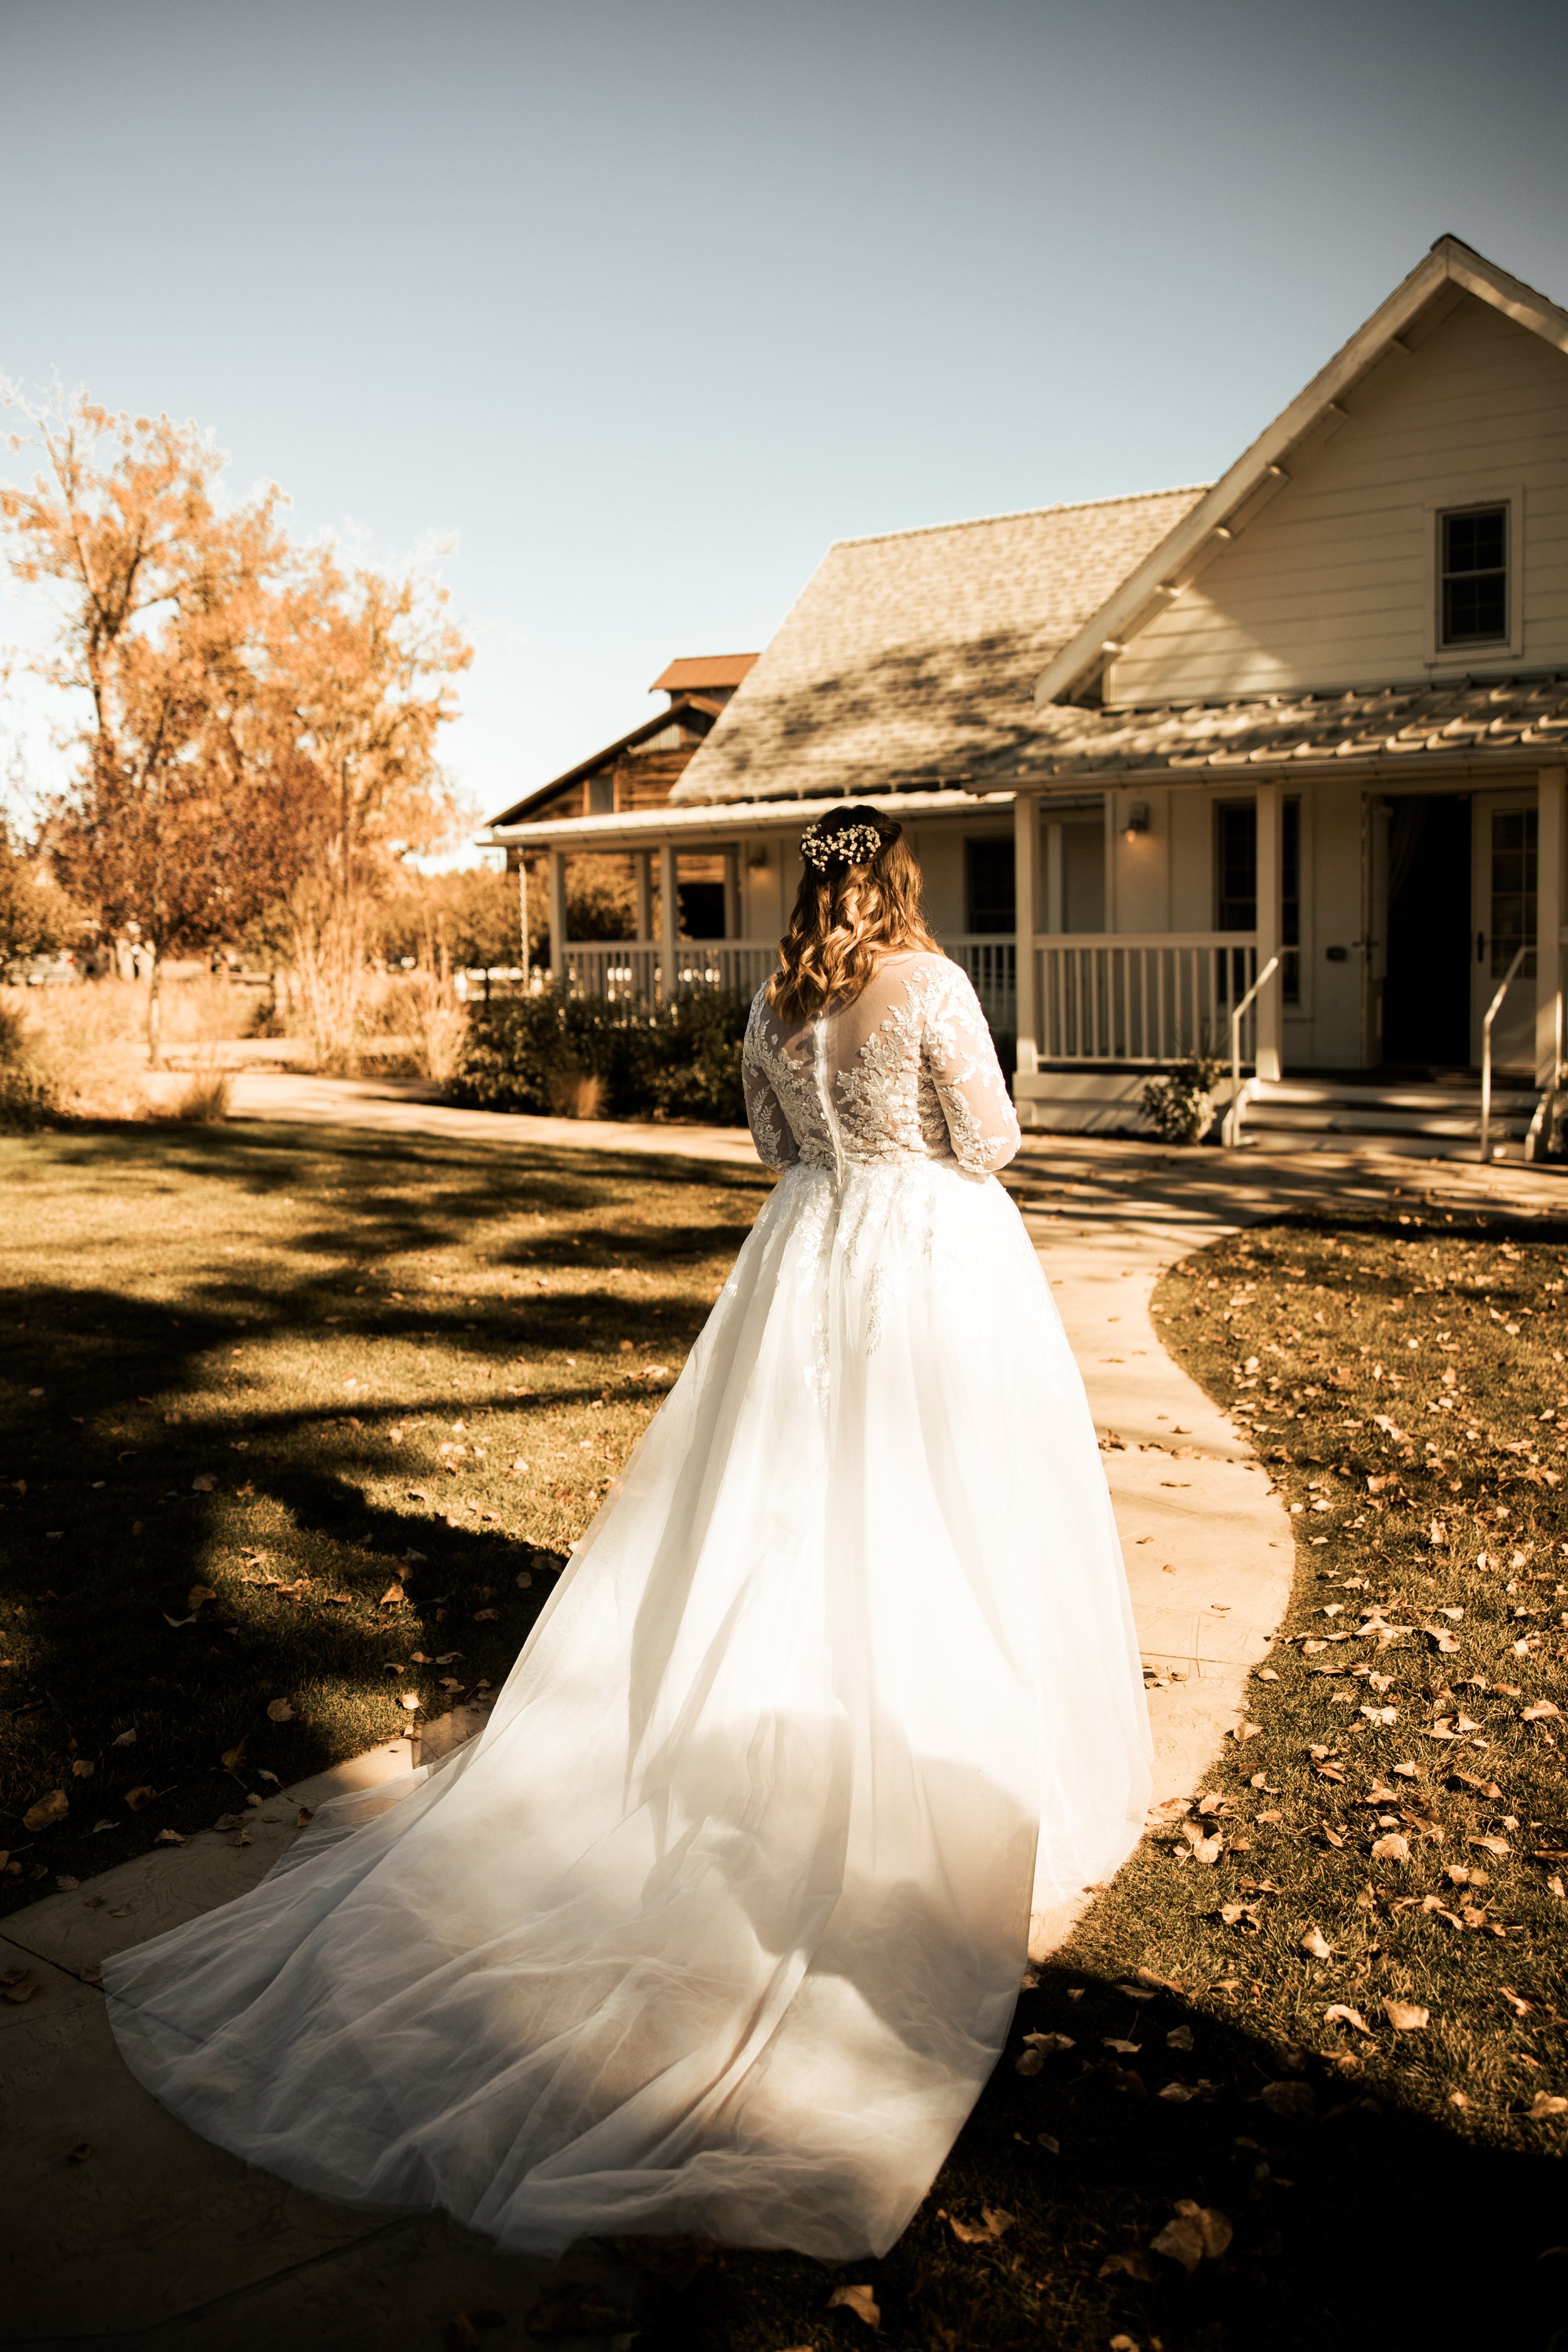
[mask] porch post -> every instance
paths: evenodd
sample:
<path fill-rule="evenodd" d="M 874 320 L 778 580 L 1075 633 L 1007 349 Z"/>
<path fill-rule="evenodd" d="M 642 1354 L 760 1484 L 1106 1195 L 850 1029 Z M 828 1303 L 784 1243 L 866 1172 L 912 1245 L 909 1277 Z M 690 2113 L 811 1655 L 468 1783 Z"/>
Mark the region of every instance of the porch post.
<path fill-rule="evenodd" d="M 1556 1084 L 1563 1048 L 1563 1027 L 1561 938 L 1563 920 L 1563 874 L 1565 791 L 1568 777 L 1563 768 L 1541 770 L 1538 776 L 1538 811 L 1537 960 L 1535 1042 L 1535 1084 L 1539 1088 Z"/>
<path fill-rule="evenodd" d="M 525 852 L 519 850 L 517 854 L 518 908 L 521 945 L 520 963 L 521 967 L 523 993 L 527 994 L 530 976 L 528 880 Z"/>
<path fill-rule="evenodd" d="M 724 878 L 724 912 L 726 939 L 732 941 L 742 936 L 739 854 L 738 846 L 731 845 L 723 849 Z"/>
<path fill-rule="evenodd" d="M 636 892 L 636 919 L 637 939 L 643 942 L 651 942 L 653 936 L 651 856 L 647 851 L 636 851 L 634 855 L 634 874 Z"/>
<path fill-rule="evenodd" d="M 1257 839 L 1257 895 L 1256 925 L 1258 970 L 1260 973 L 1271 957 L 1280 953 L 1282 925 L 1282 851 L 1281 786 L 1277 781 L 1258 783 L 1256 793 Z M 1256 1003 L 1256 1073 L 1260 1081 L 1278 1081 L 1281 1075 L 1281 1034 L 1282 973 L 1277 973 L 1260 992 Z"/>
<path fill-rule="evenodd" d="M 1016 1043 L 1016 1069 L 1018 1075 L 1032 1075 L 1038 1066 L 1038 1036 L 1035 942 L 1038 920 L 1037 849 L 1039 827 L 1039 802 L 1021 788 L 1016 792 L 1014 806 Z"/>
<path fill-rule="evenodd" d="M 667 840 L 658 846 L 660 908 L 659 982 L 661 1001 L 668 1005 L 675 1001 L 678 984 L 678 956 L 679 916 L 677 896 L 677 857 L 673 842 Z"/>
<path fill-rule="evenodd" d="M 553 982 L 558 988 L 564 988 L 567 981 L 566 949 L 566 856 L 560 847 L 552 845 L 548 852 L 549 915 L 551 939 L 551 964 Z"/>

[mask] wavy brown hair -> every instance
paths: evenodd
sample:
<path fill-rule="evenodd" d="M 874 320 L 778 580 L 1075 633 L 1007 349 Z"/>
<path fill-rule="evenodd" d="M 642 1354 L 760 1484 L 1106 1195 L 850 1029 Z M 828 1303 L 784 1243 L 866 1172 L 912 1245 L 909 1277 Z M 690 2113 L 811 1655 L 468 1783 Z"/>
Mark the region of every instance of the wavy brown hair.
<path fill-rule="evenodd" d="M 785 1018 L 813 1018 L 834 998 L 854 998 L 869 981 L 881 956 L 892 951 L 916 950 L 940 952 L 922 916 L 921 870 L 896 821 L 868 804 L 844 804 L 829 811 L 808 828 L 802 841 L 804 869 L 789 926 L 780 944 L 780 970 L 767 984 L 767 1000 Z"/>

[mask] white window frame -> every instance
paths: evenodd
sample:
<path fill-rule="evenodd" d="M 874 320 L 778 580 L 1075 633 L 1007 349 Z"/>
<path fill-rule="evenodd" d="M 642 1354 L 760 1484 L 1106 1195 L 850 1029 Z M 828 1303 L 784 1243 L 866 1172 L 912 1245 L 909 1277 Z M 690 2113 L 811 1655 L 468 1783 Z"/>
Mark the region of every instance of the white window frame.
<path fill-rule="evenodd" d="M 1523 602 L 1525 497 L 1522 483 L 1503 486 L 1456 484 L 1447 495 L 1427 499 L 1425 508 L 1427 578 L 1426 663 L 1439 672 L 1467 671 L 1524 658 Z M 1494 506 L 1507 509 L 1507 564 L 1506 589 L 1509 634 L 1507 639 L 1457 647 L 1445 646 L 1442 639 L 1442 526 L 1445 516 Z"/>

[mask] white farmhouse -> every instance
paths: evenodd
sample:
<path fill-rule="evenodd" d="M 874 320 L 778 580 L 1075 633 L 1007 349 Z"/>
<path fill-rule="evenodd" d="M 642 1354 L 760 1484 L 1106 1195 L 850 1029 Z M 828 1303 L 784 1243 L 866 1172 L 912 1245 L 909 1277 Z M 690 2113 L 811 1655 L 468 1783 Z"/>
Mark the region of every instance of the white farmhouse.
<path fill-rule="evenodd" d="M 548 852 L 552 913 L 563 919 L 565 860 L 589 851 L 631 854 L 641 940 L 580 950 L 554 930 L 557 982 L 601 992 L 635 967 L 643 988 L 761 982 L 795 885 L 797 833 L 826 797 L 871 799 L 903 818 L 926 870 L 932 927 L 971 973 L 1010 1053 L 1025 1123 L 1058 1129 L 1133 1125 L 1148 1070 L 1199 1050 L 1229 1059 L 1233 1015 L 1247 1073 L 1247 1133 L 1368 1133 L 1474 1150 L 1482 1060 L 1500 1073 L 1498 1136 L 1537 1129 L 1563 1061 L 1562 961 L 1568 710 L 1568 313 L 1447 236 L 1216 484 L 837 544 L 679 777 L 668 805 L 492 827 L 511 853 Z M 722 939 L 680 939 L 680 866 L 693 857 L 724 877 Z"/>

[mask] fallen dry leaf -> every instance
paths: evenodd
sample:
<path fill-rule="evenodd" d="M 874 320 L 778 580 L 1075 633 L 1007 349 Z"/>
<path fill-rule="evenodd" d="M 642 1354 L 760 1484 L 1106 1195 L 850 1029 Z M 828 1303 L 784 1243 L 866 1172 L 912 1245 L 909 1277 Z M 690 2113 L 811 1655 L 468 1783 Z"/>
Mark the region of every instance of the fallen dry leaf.
<path fill-rule="evenodd" d="M 1166 2033 L 1166 2047 L 1178 2052 L 1189 2053 L 1194 2048 L 1194 2036 L 1190 2026 L 1179 2023 Z"/>
<path fill-rule="evenodd" d="M 1325 2021 L 1349 2024 L 1363 2034 L 1370 2036 L 1370 2031 L 1358 2010 L 1345 2003 L 1333 2003 L 1325 2010 Z"/>
<path fill-rule="evenodd" d="M 881 2314 L 871 2286 L 863 2283 L 837 2287 L 828 2298 L 827 2309 L 846 2308 L 872 2329 L 879 2329 Z"/>
<path fill-rule="evenodd" d="M 1527 2113 L 1531 2119 L 1543 2119 L 1568 2114 L 1568 2097 L 1538 2090 Z"/>
<path fill-rule="evenodd" d="M 218 1597 L 216 1590 L 203 1583 L 195 1583 L 190 1588 L 186 1599 L 187 1609 L 193 1612 L 199 1612 L 200 1608 L 207 1602 L 216 1601 Z"/>
<path fill-rule="evenodd" d="M 1319 1927 L 1315 1924 L 1300 1937 L 1300 1947 L 1310 1956 L 1321 1960 L 1326 1960 L 1332 1956 L 1333 1947 L 1326 1940 Z"/>
<path fill-rule="evenodd" d="M 402 1583 L 395 1580 L 384 1591 L 377 1605 L 383 1607 L 396 1605 L 404 1601 L 405 1596 Z"/>
<path fill-rule="evenodd" d="M 174 1844 L 182 1844 L 187 1841 L 183 1834 L 167 1826 L 158 1832 L 155 1842 L 160 1843 Z"/>
<path fill-rule="evenodd" d="M 140 1811 L 155 1798 L 156 1792 L 153 1786 L 142 1785 L 126 1791 L 124 1801 L 129 1810 L 134 1812 Z"/>
<path fill-rule="evenodd" d="M 268 1719 L 276 1723 L 287 1722 L 294 1719 L 294 1711 L 289 1701 L 286 1697 L 269 1701 L 266 1710 Z"/>
<path fill-rule="evenodd" d="M 23 1816 L 23 1826 L 29 1832 L 37 1832 L 51 1827 L 68 1815 L 68 1799 L 64 1790 L 57 1789 L 49 1791 L 26 1810 Z"/>
<path fill-rule="evenodd" d="M 1228 2219 L 1216 2209 L 1202 2207 L 1189 2200 L 1179 2200 L 1174 2217 L 1152 2242 L 1152 2251 L 1177 2261 L 1191 2273 L 1204 2259 L 1218 2259 L 1228 2248 L 1234 2233 Z"/>
<path fill-rule="evenodd" d="M 1552 1701 L 1542 1700 L 1526 1706 L 1521 1712 L 1521 1720 L 1531 1722 L 1556 1717 L 1561 1711 Z"/>
<path fill-rule="evenodd" d="M 947 2216 L 952 2231 L 963 2243 L 969 2244 L 993 2242 L 1001 2238 L 1013 2224 L 1015 2217 L 1004 2210 L 987 2206 L 982 2208 L 982 2219 L 979 2224 L 963 2223 L 952 2215 Z"/>
<path fill-rule="evenodd" d="M 1142 2283 L 1154 2283 L 1162 2275 L 1158 2267 L 1142 2249 L 1131 2249 L 1110 2254 L 1100 2266 L 1098 2275 L 1101 2280 L 1122 2273 Z"/>
<path fill-rule="evenodd" d="M 1317 2114 L 1317 2097 L 1310 2084 L 1300 2081 L 1279 2080 L 1263 2084 L 1258 2098 L 1272 2115 L 1284 2118 L 1310 2121 Z"/>
<path fill-rule="evenodd" d="M 79 1758 L 73 1759 L 71 1769 L 73 1777 L 84 1779 L 92 1777 L 96 1769 L 94 1761 Z"/>
<path fill-rule="evenodd" d="M 1373 1842 L 1371 1850 L 1372 1859 L 1381 1861 L 1409 1862 L 1409 1840 L 1401 1833 L 1394 1832 L 1384 1835 Z"/>
<path fill-rule="evenodd" d="M 0 1996 L 15 2003 L 25 2003 L 41 1990 L 39 1982 L 26 1969 L 12 1969 L 0 1972 Z"/>
<path fill-rule="evenodd" d="M 1394 2000 L 1384 2000 L 1383 2006 L 1389 2021 L 1396 2031 L 1403 2032 L 1422 2030 L 1429 2024 L 1430 2013 L 1427 2008 Z"/>
<path fill-rule="evenodd" d="M 1075 2047 L 1075 2038 L 1058 2032 L 1037 2032 L 1026 2033 L 1024 2037 L 1025 2043 L 1047 2055 L 1058 2054 Z"/>

